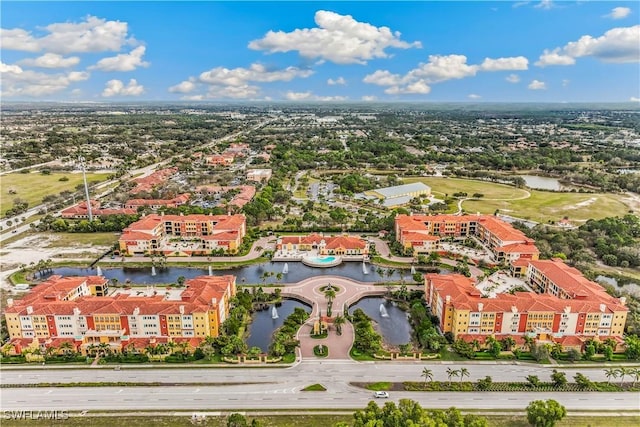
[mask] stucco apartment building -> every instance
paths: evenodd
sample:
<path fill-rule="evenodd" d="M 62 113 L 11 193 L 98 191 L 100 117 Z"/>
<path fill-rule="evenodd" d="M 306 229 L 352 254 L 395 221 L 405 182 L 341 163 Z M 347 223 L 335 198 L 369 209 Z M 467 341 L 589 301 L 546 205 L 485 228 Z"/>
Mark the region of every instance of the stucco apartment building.
<path fill-rule="evenodd" d="M 425 276 L 425 300 L 439 320 L 439 327 L 443 333 L 451 332 L 456 340 L 460 338 L 468 342 L 476 340 L 482 344 L 490 335 L 498 339 L 512 337 L 518 344 L 522 344 L 525 336 L 544 342 L 558 342 L 566 348 L 581 348 L 585 341 L 591 338 L 603 339 L 612 338 L 621 344 L 628 309 L 625 298 L 615 298 L 607 294 L 601 286 L 584 278 L 579 272 L 558 260 L 532 261 L 523 261 L 529 263 L 527 281 L 541 293 L 519 292 L 512 294 L 500 294 L 495 298 L 483 298 L 472 279 L 458 274 L 447 275 L 429 274 Z"/>
<path fill-rule="evenodd" d="M 124 229 L 119 241 L 119 247 L 121 255 L 132 255 L 163 254 L 169 256 L 209 255 L 213 250 L 222 249 L 230 253 L 236 252 L 240 246 L 246 233 L 246 220 L 244 215 L 161 215 L 154 214 L 146 216 Z M 182 241 L 190 243 L 181 246 Z"/>
<path fill-rule="evenodd" d="M 137 185 L 128 192 L 131 194 L 138 194 L 144 192 L 150 192 L 157 186 L 163 184 L 172 176 L 177 173 L 178 169 L 176 168 L 168 168 L 166 169 L 158 170 L 145 177 L 137 178 L 131 180 Z"/>
<path fill-rule="evenodd" d="M 128 207 L 115 209 L 111 208 L 103 208 L 99 200 L 91 200 L 91 213 L 93 217 L 104 217 L 112 215 L 136 215 L 137 211 Z M 89 219 L 89 211 L 87 202 L 83 201 L 61 211 L 61 217 L 65 219 Z"/>
<path fill-rule="evenodd" d="M 276 243 L 276 249 L 287 252 L 305 252 L 315 250 L 321 255 L 369 255 L 369 246 L 366 240 L 359 237 L 346 235 L 330 236 L 325 236 L 322 234 L 314 233 L 306 236 L 284 236 L 279 238 Z"/>
<path fill-rule="evenodd" d="M 486 245 L 492 252 L 497 261 L 511 262 L 520 258 L 531 259 L 538 259 L 539 251 L 536 247 L 533 240 L 520 231 L 496 217 L 489 215 L 452 215 L 448 214 L 436 215 L 397 215 L 395 221 L 395 228 L 396 240 L 400 242 L 404 248 L 412 250 L 414 256 L 441 250 L 441 238 L 464 238 L 473 235 Z"/>
<path fill-rule="evenodd" d="M 40 347 L 56 346 L 62 342 L 70 342 L 75 350 L 86 354 L 90 349 L 102 344 L 107 344 L 111 351 L 118 352 L 131 347 L 142 350 L 152 341 L 161 342 L 187 340 L 192 348 L 207 337 L 218 337 L 220 324 L 229 316 L 229 301 L 236 293 L 235 276 L 201 276 L 187 280 L 183 291 L 166 292 L 153 290 L 141 294 L 137 290 L 119 293 L 114 296 L 95 296 L 93 288 L 106 285 L 108 279 L 98 276 L 74 277 L 53 276 L 37 286 L 21 300 L 9 302 L 4 313 L 13 353 L 20 354 L 23 348 L 32 348 L 35 341 Z"/>
<path fill-rule="evenodd" d="M 183 193 L 171 199 L 132 199 L 128 200 L 124 203 L 124 207 L 130 209 L 136 210 L 140 207 L 148 207 L 154 210 L 164 207 L 174 208 L 186 204 L 190 198 L 190 193 Z"/>

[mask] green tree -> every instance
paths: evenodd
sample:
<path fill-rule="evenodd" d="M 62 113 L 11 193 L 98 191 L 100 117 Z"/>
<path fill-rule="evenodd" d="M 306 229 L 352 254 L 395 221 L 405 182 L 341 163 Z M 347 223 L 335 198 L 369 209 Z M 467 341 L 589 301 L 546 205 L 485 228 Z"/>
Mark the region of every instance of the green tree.
<path fill-rule="evenodd" d="M 346 322 L 346 318 L 339 314 L 335 317 L 333 322 L 336 328 L 337 334 L 340 335 L 342 334 L 342 327 Z"/>
<path fill-rule="evenodd" d="M 447 377 L 448 377 L 449 385 L 451 385 L 451 381 L 452 377 L 458 377 L 460 372 L 457 370 L 449 367 L 446 371 Z"/>
<path fill-rule="evenodd" d="M 528 422 L 533 426 L 538 427 L 553 427 L 556 423 L 566 416 L 566 408 L 554 400 L 550 399 L 545 401 L 541 400 L 532 401 L 526 408 Z"/>
<path fill-rule="evenodd" d="M 427 381 L 427 380 L 432 381 L 433 379 L 433 374 L 432 370 L 429 369 L 425 367 L 426 368 L 423 368 L 421 375 L 424 379 L 425 385 Z"/>
<path fill-rule="evenodd" d="M 551 379 L 554 385 L 554 387 L 559 388 L 564 387 L 567 383 L 566 375 L 564 372 L 554 369 L 552 372 Z"/>
<path fill-rule="evenodd" d="M 580 373 L 576 373 L 574 377 L 575 383 L 582 389 L 589 388 L 592 386 L 592 382 L 584 375 Z"/>
<path fill-rule="evenodd" d="M 608 368 L 604 370 L 606 378 L 608 379 L 607 384 L 610 384 L 612 378 L 615 379 L 618 377 L 618 370 L 615 368 Z"/>
<path fill-rule="evenodd" d="M 535 375 L 530 375 L 526 377 L 526 378 L 530 386 L 534 388 L 538 387 L 540 383 L 539 377 Z"/>
<path fill-rule="evenodd" d="M 468 369 L 463 367 L 459 370 L 460 380 L 461 383 L 465 376 L 470 376 Z"/>
<path fill-rule="evenodd" d="M 244 415 L 237 413 L 233 413 L 228 417 L 227 422 L 227 427 L 248 427 L 248 423 L 247 420 Z"/>

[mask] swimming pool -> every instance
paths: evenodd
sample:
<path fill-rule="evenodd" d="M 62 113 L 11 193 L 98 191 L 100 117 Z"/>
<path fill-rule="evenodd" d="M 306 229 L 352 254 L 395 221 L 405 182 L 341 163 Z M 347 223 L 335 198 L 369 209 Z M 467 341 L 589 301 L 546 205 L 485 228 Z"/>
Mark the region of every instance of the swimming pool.
<path fill-rule="evenodd" d="M 314 267 L 332 267 L 340 264 L 342 261 L 341 257 L 337 256 L 304 256 L 301 261 L 306 265 Z"/>

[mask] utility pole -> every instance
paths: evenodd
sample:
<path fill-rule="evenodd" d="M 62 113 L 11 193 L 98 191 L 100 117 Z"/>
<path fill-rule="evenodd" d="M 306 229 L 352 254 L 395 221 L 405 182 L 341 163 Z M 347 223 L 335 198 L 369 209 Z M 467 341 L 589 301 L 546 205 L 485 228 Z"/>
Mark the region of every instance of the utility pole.
<path fill-rule="evenodd" d="M 85 191 L 86 200 L 88 213 L 89 222 L 92 222 L 93 219 L 92 214 L 92 210 L 91 201 L 89 195 L 89 191 L 86 177 L 86 173 L 84 161 L 85 160 L 83 157 L 79 157 L 80 167 L 81 165 L 83 175 L 83 179 Z"/>

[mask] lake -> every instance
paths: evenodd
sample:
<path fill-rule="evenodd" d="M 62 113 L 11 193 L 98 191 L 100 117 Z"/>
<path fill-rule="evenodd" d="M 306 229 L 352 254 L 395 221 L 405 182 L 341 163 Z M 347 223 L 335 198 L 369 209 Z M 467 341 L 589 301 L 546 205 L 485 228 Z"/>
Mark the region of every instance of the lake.
<path fill-rule="evenodd" d="M 273 304 L 270 304 L 267 310 L 257 311 L 252 314 L 252 322 L 249 327 L 249 335 L 246 341 L 249 348 L 254 347 L 260 347 L 263 352 L 267 352 L 272 340 L 272 335 L 276 329 L 282 326 L 287 317 L 292 314 L 295 308 L 301 308 L 310 313 L 311 309 L 308 305 L 295 300 L 283 299 L 282 304 L 276 307 L 277 318 L 273 318 Z"/>

